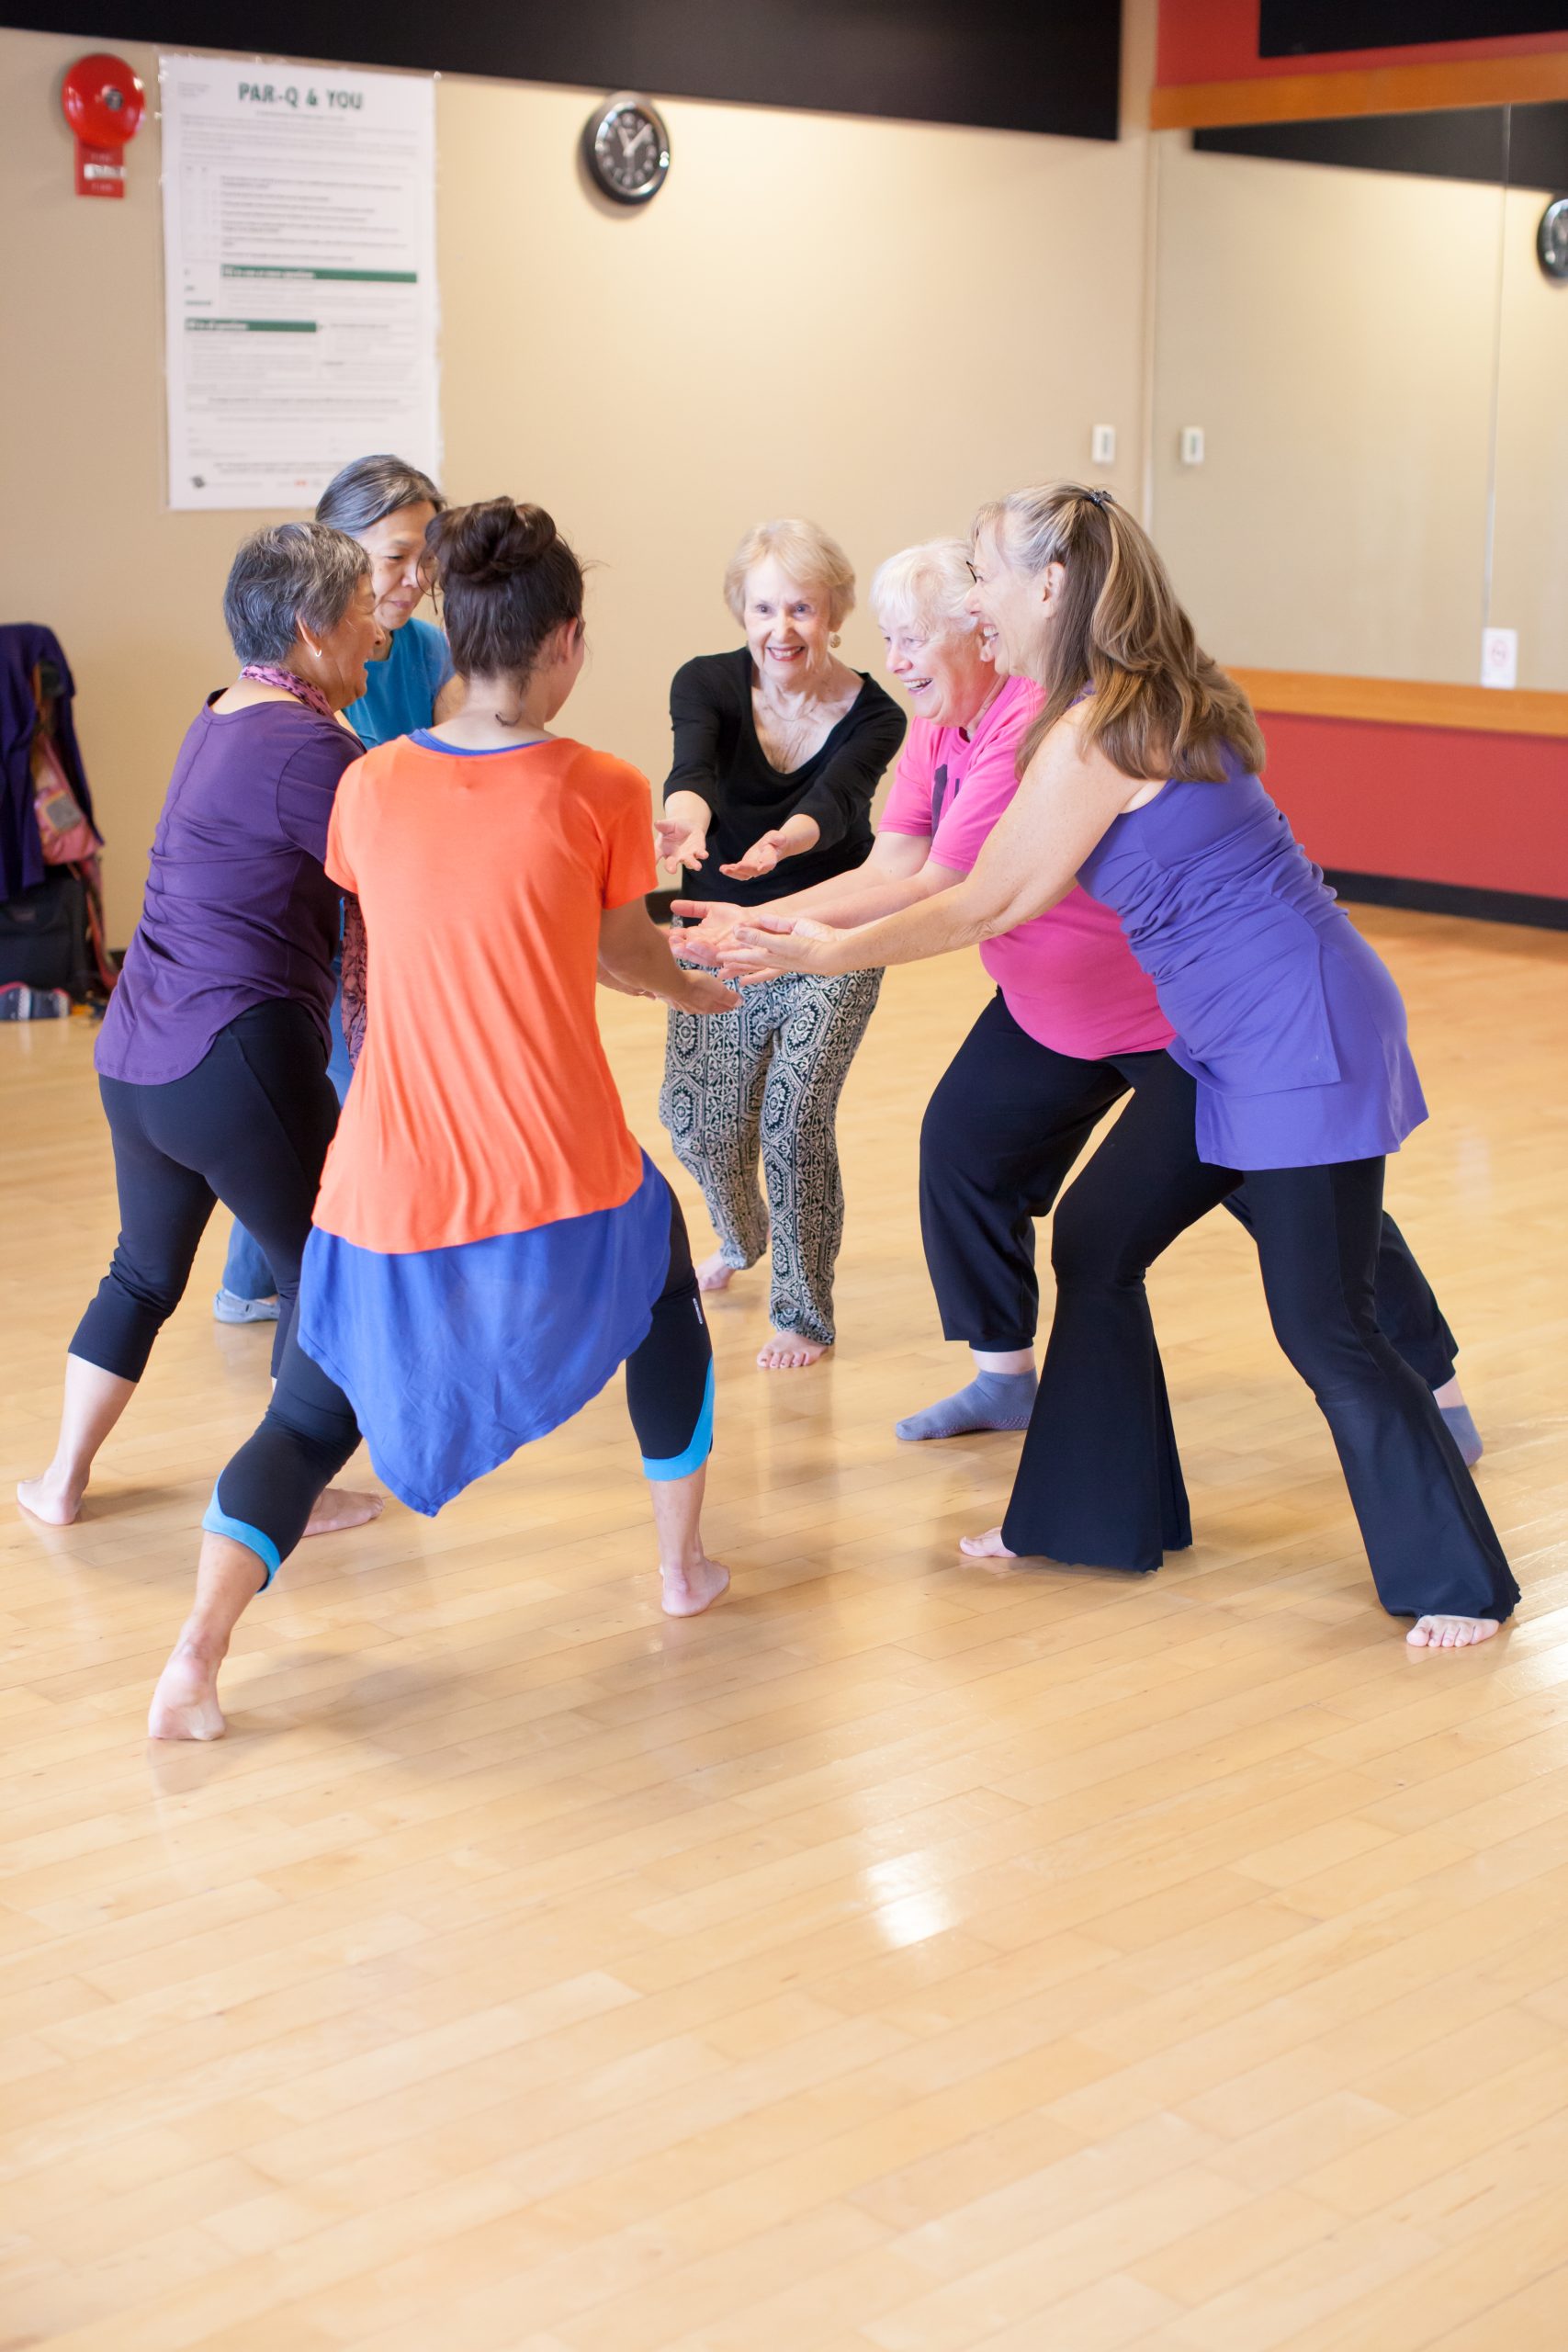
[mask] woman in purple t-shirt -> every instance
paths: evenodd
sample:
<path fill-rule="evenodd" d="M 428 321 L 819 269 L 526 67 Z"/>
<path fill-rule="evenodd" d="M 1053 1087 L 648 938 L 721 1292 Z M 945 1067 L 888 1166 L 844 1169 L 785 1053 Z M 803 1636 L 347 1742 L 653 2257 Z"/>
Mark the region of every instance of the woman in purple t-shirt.
<path fill-rule="evenodd" d="M 367 660 L 378 639 L 367 556 L 350 537 L 318 524 L 288 524 L 255 533 L 240 547 L 225 589 L 224 618 L 242 668 L 238 681 L 200 711 L 182 744 L 153 842 L 142 912 L 99 1035 L 96 1061 L 114 1148 L 121 1228 L 110 1267 L 69 1346 L 60 1439 L 50 1468 L 17 1487 L 18 1499 L 32 1515 L 59 1526 L 75 1519 L 96 1453 L 130 1401 L 161 1328 L 183 1294 L 201 1236 L 220 1198 L 257 1236 L 277 1277 L 283 1306 L 273 1353 L 277 1369 L 322 1164 L 336 1120 L 337 1099 L 326 1075 L 341 897 L 321 868 L 337 782 L 363 747 L 337 713 L 365 691 Z M 338 1498 L 320 1523 L 351 1525 L 378 1508 L 369 1498 Z"/>

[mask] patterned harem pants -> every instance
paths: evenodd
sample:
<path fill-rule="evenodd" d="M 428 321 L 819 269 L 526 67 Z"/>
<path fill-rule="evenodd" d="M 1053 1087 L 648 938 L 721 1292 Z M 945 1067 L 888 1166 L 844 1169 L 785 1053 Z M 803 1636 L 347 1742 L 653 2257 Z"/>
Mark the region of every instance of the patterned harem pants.
<path fill-rule="evenodd" d="M 772 1237 L 770 1316 L 774 1326 L 828 1344 L 833 1342 L 832 1276 L 843 1230 L 844 1203 L 835 1131 L 836 1106 L 850 1066 L 878 999 L 881 970 L 828 978 L 792 973 L 743 989 L 739 1010 L 709 1017 L 671 1011 L 659 1114 L 683 1167 L 699 1183 L 727 1264 L 742 1270 L 761 1259 Z M 759 1155 L 768 1200 L 765 1207 L 758 1184 Z"/>

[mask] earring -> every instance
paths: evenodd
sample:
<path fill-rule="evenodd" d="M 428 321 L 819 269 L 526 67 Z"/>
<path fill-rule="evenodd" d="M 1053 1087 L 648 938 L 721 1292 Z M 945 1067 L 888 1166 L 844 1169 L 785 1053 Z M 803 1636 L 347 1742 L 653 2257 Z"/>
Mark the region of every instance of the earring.
<path fill-rule="evenodd" d="M 841 641 L 840 635 L 837 632 L 832 632 L 829 638 L 830 648 L 837 649 Z"/>

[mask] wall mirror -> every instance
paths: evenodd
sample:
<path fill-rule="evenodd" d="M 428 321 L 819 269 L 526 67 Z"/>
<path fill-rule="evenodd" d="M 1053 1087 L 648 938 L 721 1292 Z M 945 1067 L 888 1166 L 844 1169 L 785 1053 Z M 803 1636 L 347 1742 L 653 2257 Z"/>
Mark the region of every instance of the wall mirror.
<path fill-rule="evenodd" d="M 1541 105 L 1165 133 L 1158 138 L 1151 497 L 1155 529 L 1206 641 L 1223 661 L 1245 668 L 1475 685 L 1481 682 L 1483 629 L 1517 631 L 1517 685 L 1568 690 L 1568 212 L 1558 216 L 1565 276 L 1550 277 L 1537 251 L 1542 216 L 1568 189 L 1568 105 Z"/>

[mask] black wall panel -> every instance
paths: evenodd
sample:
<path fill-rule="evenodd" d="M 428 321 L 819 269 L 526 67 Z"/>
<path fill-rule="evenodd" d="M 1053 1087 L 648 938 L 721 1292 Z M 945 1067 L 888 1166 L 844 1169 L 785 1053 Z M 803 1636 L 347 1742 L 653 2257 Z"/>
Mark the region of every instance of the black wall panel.
<path fill-rule="evenodd" d="M 1568 29 L 1568 6 L 1563 0 L 1260 0 L 1259 56 L 1272 57 L 1506 37 Z"/>
<path fill-rule="evenodd" d="M 1502 107 L 1270 124 L 1194 132 L 1193 144 L 1198 150 L 1410 175 L 1532 187 L 1550 192 L 1568 192 L 1568 103 L 1513 107 L 1506 126 Z"/>
<path fill-rule="evenodd" d="M 103 45 L 131 40 L 344 63 L 431 70 L 831 111 L 1109 139 L 1117 136 L 1121 17 L 1117 0 L 485 0 L 433 7 L 427 0 L 271 0 L 264 10 L 224 0 L 74 0 L 65 5 L 11 0 L 6 20 L 23 28 L 82 35 Z"/>

